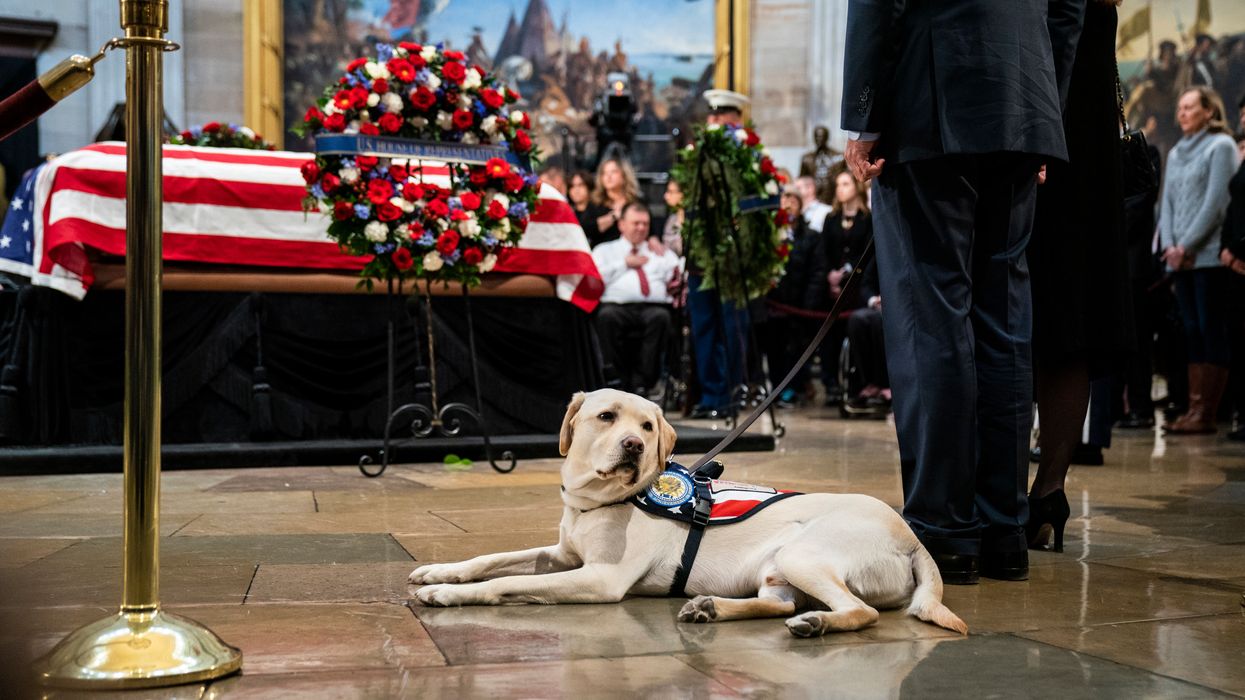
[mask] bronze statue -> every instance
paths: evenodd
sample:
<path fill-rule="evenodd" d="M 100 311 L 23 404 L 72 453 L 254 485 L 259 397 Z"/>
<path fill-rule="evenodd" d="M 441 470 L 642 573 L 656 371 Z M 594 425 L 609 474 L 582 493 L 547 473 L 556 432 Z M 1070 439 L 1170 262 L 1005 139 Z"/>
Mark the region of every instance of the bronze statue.
<path fill-rule="evenodd" d="M 813 134 L 815 149 L 802 156 L 799 175 L 814 177 L 818 199 L 826 203 L 833 203 L 833 183 L 839 172 L 846 168 L 842 154 L 828 146 L 829 132 L 827 128 L 819 125 L 815 127 Z"/>

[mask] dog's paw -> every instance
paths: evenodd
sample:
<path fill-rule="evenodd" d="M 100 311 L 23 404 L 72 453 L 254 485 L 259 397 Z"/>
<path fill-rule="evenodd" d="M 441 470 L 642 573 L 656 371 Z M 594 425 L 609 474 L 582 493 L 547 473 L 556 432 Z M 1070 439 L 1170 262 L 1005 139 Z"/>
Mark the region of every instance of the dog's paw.
<path fill-rule="evenodd" d="M 705 623 L 716 620 L 717 614 L 713 597 L 701 595 L 696 597 L 685 604 L 677 615 L 680 622 Z"/>
<path fill-rule="evenodd" d="M 462 596 L 453 584 L 433 584 L 424 586 L 417 591 L 416 597 L 423 605 L 431 607 L 442 607 L 458 605 L 462 605 Z"/>
<path fill-rule="evenodd" d="M 417 568 L 408 576 L 408 582 L 415 585 L 449 583 L 458 583 L 467 582 L 469 579 L 463 575 L 455 564 L 429 564 Z"/>
<path fill-rule="evenodd" d="M 815 637 L 824 635 L 823 622 L 819 614 L 814 611 L 787 619 L 785 623 L 790 632 L 795 636 L 800 637 Z"/>

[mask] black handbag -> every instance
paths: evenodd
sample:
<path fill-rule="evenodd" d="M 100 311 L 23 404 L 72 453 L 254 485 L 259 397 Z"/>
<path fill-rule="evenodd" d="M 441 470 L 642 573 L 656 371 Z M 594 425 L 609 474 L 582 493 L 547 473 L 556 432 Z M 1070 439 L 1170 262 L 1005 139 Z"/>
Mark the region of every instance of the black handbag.
<path fill-rule="evenodd" d="M 1125 199 L 1152 195 L 1156 193 L 1159 187 L 1159 177 L 1150 155 L 1150 148 L 1143 133 L 1139 130 L 1130 129 L 1124 110 L 1123 92 L 1117 62 L 1116 67 L 1116 90 L 1118 116 L 1122 131 L 1120 138 L 1120 148 L 1123 194 Z"/>

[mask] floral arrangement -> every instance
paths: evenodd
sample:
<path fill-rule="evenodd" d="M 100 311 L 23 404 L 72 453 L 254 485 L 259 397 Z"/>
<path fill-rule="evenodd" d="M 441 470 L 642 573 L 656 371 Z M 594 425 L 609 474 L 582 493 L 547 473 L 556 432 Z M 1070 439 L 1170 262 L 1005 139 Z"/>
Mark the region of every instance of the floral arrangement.
<path fill-rule="evenodd" d="M 266 141 L 249 127 L 212 121 L 197 127 L 193 127 L 169 138 L 169 144 L 207 147 L 252 149 L 257 150 L 275 150 L 275 145 Z"/>
<path fill-rule="evenodd" d="M 297 133 L 321 131 L 468 144 L 504 145 L 514 158 L 491 157 L 484 165 L 453 164 L 426 172 L 419 161 L 363 155 L 353 156 L 321 155 L 301 169 L 309 192 L 305 207 L 323 207 L 333 216 L 328 233 L 348 254 L 372 257 L 362 272 L 369 288 L 373 279 L 403 279 L 409 276 L 473 286 L 496 264 L 501 249 L 518 243 L 538 200 L 539 179 L 534 173 L 537 152 L 529 133 L 529 115 L 512 107 L 521 97 L 477 66 L 469 66 L 461 52 L 407 42 L 395 45 L 377 44 L 375 57 L 359 57 L 349 63 L 340 79 L 307 111 Z"/>
<path fill-rule="evenodd" d="M 681 186 L 689 212 L 683 228 L 684 248 L 691 264 L 704 272 L 702 288 L 717 288 L 720 296 L 740 306 L 767 293 L 783 275 L 790 248 L 787 238 L 788 216 L 781 208 L 752 208 L 741 212 L 741 203 L 748 198 L 777 196 L 785 179 L 777 170 L 752 126 L 710 124 L 696 129 L 694 142 L 680 152 L 672 176 Z"/>

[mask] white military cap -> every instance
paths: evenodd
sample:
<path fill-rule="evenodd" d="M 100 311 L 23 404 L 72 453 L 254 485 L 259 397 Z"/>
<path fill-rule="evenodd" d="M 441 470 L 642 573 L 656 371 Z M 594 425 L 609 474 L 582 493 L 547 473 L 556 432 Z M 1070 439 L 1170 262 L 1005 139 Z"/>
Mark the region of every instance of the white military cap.
<path fill-rule="evenodd" d="M 704 91 L 703 96 L 712 110 L 732 109 L 742 113 L 744 106 L 751 101 L 747 96 L 737 92 L 729 90 L 714 89 Z"/>

